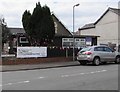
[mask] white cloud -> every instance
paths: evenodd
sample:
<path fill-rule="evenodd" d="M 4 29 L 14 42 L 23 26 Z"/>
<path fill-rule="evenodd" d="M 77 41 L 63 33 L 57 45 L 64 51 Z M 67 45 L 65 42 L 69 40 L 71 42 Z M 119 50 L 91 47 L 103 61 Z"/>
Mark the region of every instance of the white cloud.
<path fill-rule="evenodd" d="M 4 16 L 6 20 L 8 26 L 11 27 L 22 27 L 22 21 L 21 23 L 22 15 L 23 13 L 26 9 L 31 11 L 32 12 L 34 8 L 36 3 L 39 1 L 41 1 L 40 2 L 42 6 L 46 4 L 47 5 L 50 7 L 51 11 L 53 11 L 66 27 L 71 31 L 72 31 L 72 12 L 73 14 L 72 9 L 73 5 L 80 3 L 80 6 L 76 7 L 75 8 L 75 30 L 76 30 L 80 27 L 86 24 L 91 22 L 95 22 L 104 12 L 108 7 L 118 7 L 118 1 L 120 0 L 63 0 L 65 1 L 55 0 L 0 0 L 0 14 Z"/>

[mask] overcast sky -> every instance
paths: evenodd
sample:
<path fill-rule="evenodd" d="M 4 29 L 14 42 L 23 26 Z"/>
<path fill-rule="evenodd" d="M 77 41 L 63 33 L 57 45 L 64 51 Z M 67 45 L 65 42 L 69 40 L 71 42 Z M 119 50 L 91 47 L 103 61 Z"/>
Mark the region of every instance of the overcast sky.
<path fill-rule="evenodd" d="M 22 24 L 21 19 L 22 21 L 22 15 L 26 9 L 29 10 L 30 10 L 31 14 L 37 2 L 40 2 L 42 6 L 45 5 L 46 5 L 50 8 L 51 12 L 55 12 L 54 13 L 58 18 L 66 27 L 68 29 L 72 32 L 73 28 L 72 30 L 73 25 L 72 21 L 73 9 L 72 11 L 73 5 L 74 5 L 78 3 L 81 4 L 77 7 L 75 7 L 75 29 L 77 32 L 77 29 L 89 23 L 93 23 L 106 11 L 108 7 L 117 8 L 118 8 L 118 3 L 120 0 L 0 0 L 0 17 L 4 17 L 8 27 L 17 27 L 22 28 Z"/>

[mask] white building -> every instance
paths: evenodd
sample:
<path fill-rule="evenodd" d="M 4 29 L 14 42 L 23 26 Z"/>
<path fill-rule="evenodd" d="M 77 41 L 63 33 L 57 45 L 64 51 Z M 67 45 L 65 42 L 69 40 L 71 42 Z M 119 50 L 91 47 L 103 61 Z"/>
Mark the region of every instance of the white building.
<path fill-rule="evenodd" d="M 99 41 L 97 41 L 98 43 L 96 44 L 101 45 L 101 44 L 104 45 L 102 44 L 113 45 L 120 46 L 120 28 L 119 23 L 120 25 L 120 19 L 119 21 L 120 17 L 120 9 L 110 8 L 109 7 L 106 11 L 95 23 L 87 24 L 81 28 L 79 28 L 79 35 L 95 35 L 100 36 L 97 40 Z"/>

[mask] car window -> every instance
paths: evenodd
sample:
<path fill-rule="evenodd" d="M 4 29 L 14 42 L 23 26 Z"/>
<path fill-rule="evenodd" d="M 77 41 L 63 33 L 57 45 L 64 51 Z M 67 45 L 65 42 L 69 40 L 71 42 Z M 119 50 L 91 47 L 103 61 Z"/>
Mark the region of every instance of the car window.
<path fill-rule="evenodd" d="M 84 48 L 79 51 L 81 53 L 88 51 L 89 51 L 93 48 Z"/>
<path fill-rule="evenodd" d="M 106 47 L 105 46 L 104 51 L 109 52 L 113 52 L 110 48 Z"/>
<path fill-rule="evenodd" d="M 96 47 L 95 46 L 94 51 L 104 51 L 103 47 Z"/>

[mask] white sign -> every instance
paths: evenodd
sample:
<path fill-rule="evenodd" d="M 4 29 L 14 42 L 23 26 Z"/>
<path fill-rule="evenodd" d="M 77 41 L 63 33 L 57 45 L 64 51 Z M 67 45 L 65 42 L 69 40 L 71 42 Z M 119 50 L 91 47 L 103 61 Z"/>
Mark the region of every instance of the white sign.
<path fill-rule="evenodd" d="M 62 38 L 62 46 L 65 47 L 71 47 L 72 49 L 73 45 L 73 38 Z M 86 44 L 85 41 L 86 43 L 85 38 L 75 38 L 75 48 L 86 46 Z"/>
<path fill-rule="evenodd" d="M 47 57 L 47 47 L 17 47 L 17 58 L 26 58 L 39 57 Z"/>

